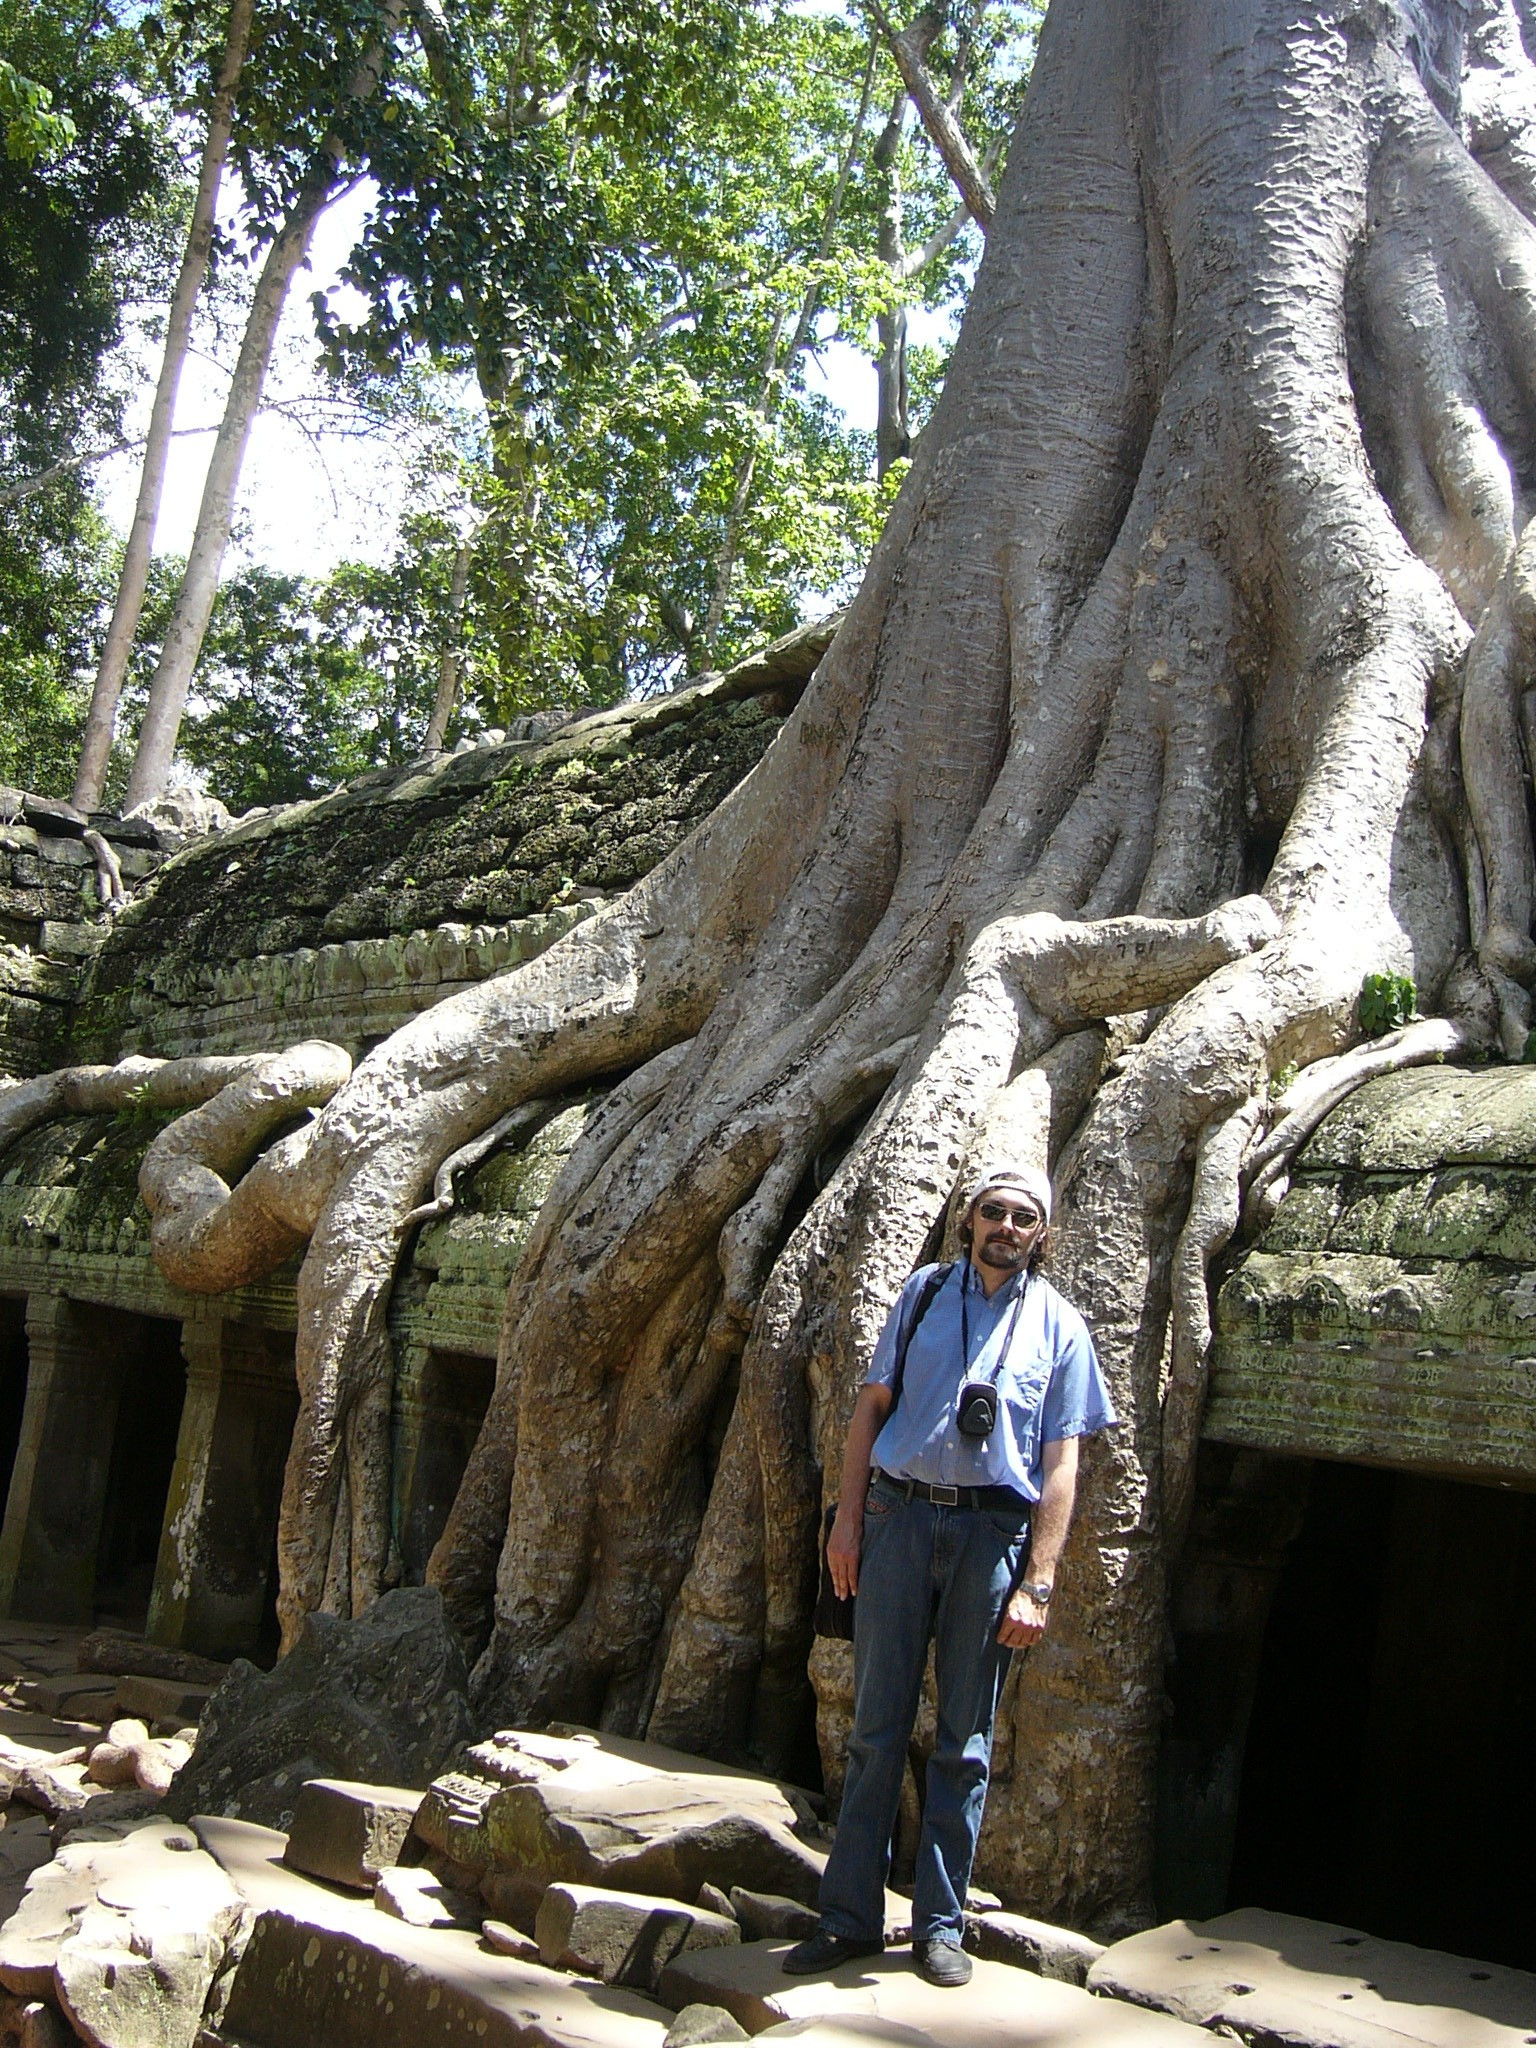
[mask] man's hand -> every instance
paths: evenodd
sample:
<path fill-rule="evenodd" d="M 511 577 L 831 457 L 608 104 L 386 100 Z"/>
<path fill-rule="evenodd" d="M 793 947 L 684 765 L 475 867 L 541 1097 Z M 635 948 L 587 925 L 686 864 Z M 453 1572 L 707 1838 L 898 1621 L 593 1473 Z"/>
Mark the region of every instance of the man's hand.
<path fill-rule="evenodd" d="M 1043 1634 L 1048 1617 L 1048 1609 L 1036 1600 L 1021 1586 L 1010 1598 L 998 1634 L 998 1642 L 1008 1649 L 1026 1649 L 1036 1643 Z"/>
<path fill-rule="evenodd" d="M 853 1511 L 841 1505 L 828 1537 L 826 1554 L 829 1572 L 836 1592 L 842 1598 L 849 1598 L 856 1594 L 862 1541 L 862 1506 Z"/>

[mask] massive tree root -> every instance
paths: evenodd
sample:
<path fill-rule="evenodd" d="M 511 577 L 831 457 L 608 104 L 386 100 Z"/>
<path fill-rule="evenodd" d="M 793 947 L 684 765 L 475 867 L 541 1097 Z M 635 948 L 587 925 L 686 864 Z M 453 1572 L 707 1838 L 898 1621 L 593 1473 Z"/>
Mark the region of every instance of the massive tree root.
<path fill-rule="evenodd" d="M 948 385 L 859 597 L 820 673 L 758 769 L 697 835 L 638 888 L 534 963 L 427 1012 L 388 1042 L 227 1198 L 310 1235 L 300 1286 L 300 1417 L 283 1508 L 282 1618 L 371 1600 L 387 1556 L 388 1291 L 403 1232 L 443 1167 L 521 1104 L 596 1077 L 615 1081 L 550 1195 L 508 1304 L 492 1407 L 431 1572 L 481 1656 L 476 1682 L 486 1718 L 570 1714 L 726 1753 L 782 1760 L 802 1719 L 814 1525 L 824 1472 L 884 1312 L 913 1263 L 938 1244 L 966 1162 L 1004 1144 L 1054 1166 L 1067 1290 L 1090 1317 L 1127 1424 L 1093 1446 L 1059 1604 L 1014 1696 L 988 1838 L 991 1874 L 1037 1910 L 1109 1927 L 1145 1905 L 1166 1563 L 1186 1513 L 1209 1339 L 1206 1263 L 1238 1225 L 1243 1173 L 1260 1205 L 1318 1103 L 1372 1069 L 1350 1055 L 1362 975 L 1390 969 L 1458 1015 L 1373 1060 L 1438 1055 L 1498 1026 L 1511 1050 L 1528 1025 L 1533 871 L 1525 798 L 1532 744 L 1532 504 L 1536 489 L 1536 138 L 1531 0 L 1198 8 L 1186 0 L 1057 0 Z M 183 1278 L 224 1287 L 237 1261 L 204 1212 Z M 1277 1119 L 1270 1076 L 1342 1061 Z"/>

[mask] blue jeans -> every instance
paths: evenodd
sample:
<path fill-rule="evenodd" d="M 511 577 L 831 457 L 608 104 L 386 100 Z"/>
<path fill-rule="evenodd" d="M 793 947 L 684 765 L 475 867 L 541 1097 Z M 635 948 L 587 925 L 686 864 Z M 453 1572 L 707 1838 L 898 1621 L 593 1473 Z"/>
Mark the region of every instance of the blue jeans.
<path fill-rule="evenodd" d="M 916 1863 L 913 1920 L 915 1940 L 961 1933 L 964 1903 L 985 1801 L 994 1714 L 1011 1654 L 995 1640 L 1006 1603 L 1019 1574 L 1028 1532 L 1028 1510 L 967 1510 L 904 1497 L 901 1488 L 877 1476 L 866 1502 L 856 1615 L 854 1719 L 835 1843 L 820 1888 L 821 1925 L 846 1939 L 881 1939 L 884 1925 L 884 1891 L 908 1745 L 919 1702 L 930 1635 L 935 1643 L 937 1738 L 927 1767 L 923 1822 Z"/>

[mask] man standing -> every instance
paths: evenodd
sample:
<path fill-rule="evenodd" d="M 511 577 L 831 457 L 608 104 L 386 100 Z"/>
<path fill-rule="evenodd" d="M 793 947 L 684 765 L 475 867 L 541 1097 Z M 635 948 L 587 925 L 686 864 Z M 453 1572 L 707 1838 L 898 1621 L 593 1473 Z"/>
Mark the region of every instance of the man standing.
<path fill-rule="evenodd" d="M 964 1902 L 985 1800 L 994 1713 L 1011 1652 L 1040 1639 L 1075 1498 L 1078 1440 L 1116 1421 L 1085 1322 L 1038 1271 L 1047 1247 L 1051 1200 L 1049 1176 L 1031 1167 L 999 1163 L 972 1186 L 964 1224 L 968 1255 L 948 1269 L 923 1268 L 908 1281 L 883 1331 L 849 1426 L 837 1516 L 827 1544 L 828 1568 L 840 1595 L 856 1592 L 854 1716 L 837 1838 L 820 1887 L 820 1929 L 783 1958 L 786 1972 L 809 1976 L 884 1948 L 884 1889 L 907 1749 L 916 1714 L 930 1637 L 935 1647 L 938 1725 L 927 1774 L 913 1904 L 913 1945 L 920 1972 L 933 1984 L 967 1983 L 972 1964 L 961 1948 Z"/>

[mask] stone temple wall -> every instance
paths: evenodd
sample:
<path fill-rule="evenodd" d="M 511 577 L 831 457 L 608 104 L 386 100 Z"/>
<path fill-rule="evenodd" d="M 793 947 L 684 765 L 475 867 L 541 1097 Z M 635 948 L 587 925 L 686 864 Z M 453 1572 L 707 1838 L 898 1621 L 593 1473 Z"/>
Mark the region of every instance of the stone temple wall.
<path fill-rule="evenodd" d="M 9 856 L 41 876 L 0 935 L 0 1069 L 18 1078 L 63 1064 L 278 1048 L 309 1036 L 335 1040 L 356 1057 L 434 1001 L 536 955 L 660 862 L 754 767 L 829 641 L 836 620 L 791 636 L 738 668 L 662 699 L 595 714 L 538 737 L 490 743 L 367 777 L 318 801 L 252 815 L 165 858 L 164 847 L 118 848 L 132 900 L 115 918 L 95 912 L 79 819 L 41 833 L 17 814 Z M 0 1555 L 0 1609 L 21 1617 L 90 1620 L 109 1530 L 124 1525 L 125 1466 L 163 1458 L 164 1503 L 147 1616 L 156 1640 L 221 1656 L 256 1648 L 270 1600 L 269 1568 L 283 1457 L 292 1423 L 296 1261 L 253 1286 L 210 1299 L 171 1288 L 153 1265 L 135 1176 L 162 1117 L 128 1108 L 115 1115 L 65 1117 L 32 1131 L 0 1157 L 0 1414 L 19 1411 Z M 579 1133 L 590 1096 L 573 1095 L 459 1179 L 456 1209 L 417 1232 L 394 1291 L 396 1531 L 400 1574 L 419 1581 L 484 1411 L 506 1293 L 542 1198 Z M 144 1433 L 155 1387 L 175 1387 L 181 1413 L 163 1418 L 158 1454 Z"/>

